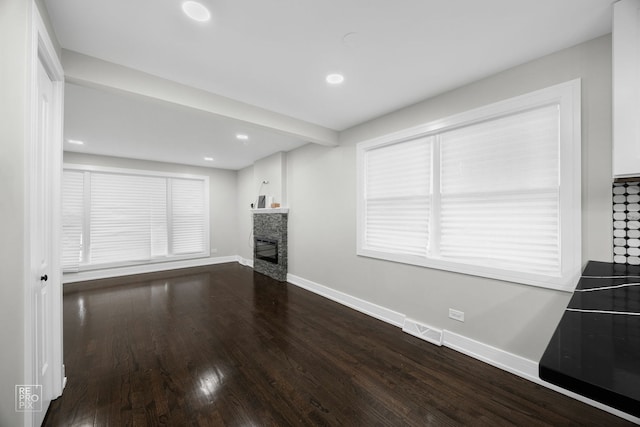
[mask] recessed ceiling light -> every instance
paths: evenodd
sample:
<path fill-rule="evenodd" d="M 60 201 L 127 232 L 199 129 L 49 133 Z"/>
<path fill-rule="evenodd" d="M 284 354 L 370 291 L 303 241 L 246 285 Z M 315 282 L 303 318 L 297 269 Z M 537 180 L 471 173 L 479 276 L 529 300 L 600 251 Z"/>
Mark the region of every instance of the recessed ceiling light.
<path fill-rule="evenodd" d="M 190 18 L 196 21 L 201 22 L 205 22 L 210 20 L 211 15 L 208 9 L 202 4 L 198 2 L 189 0 L 182 3 L 182 8 L 185 14 Z"/>
<path fill-rule="evenodd" d="M 236 138 L 240 140 L 247 140 L 249 139 L 248 135 L 244 134 L 236 134 Z"/>
<path fill-rule="evenodd" d="M 71 144 L 78 145 L 84 145 L 84 142 L 80 140 L 71 139 L 67 139 L 67 142 Z"/>
<path fill-rule="evenodd" d="M 204 157 L 204 160 L 207 161 L 214 161 L 214 158 L 212 157 Z"/>
<path fill-rule="evenodd" d="M 342 74 L 334 73 L 332 74 L 327 75 L 326 79 L 327 83 L 331 84 L 332 85 L 336 85 L 340 84 L 344 82 L 344 77 Z"/>

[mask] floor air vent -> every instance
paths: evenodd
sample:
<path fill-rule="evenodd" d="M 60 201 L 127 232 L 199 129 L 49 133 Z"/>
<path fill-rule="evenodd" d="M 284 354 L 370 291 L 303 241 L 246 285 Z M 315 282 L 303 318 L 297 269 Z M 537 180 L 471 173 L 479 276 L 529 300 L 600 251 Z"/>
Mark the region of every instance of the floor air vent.
<path fill-rule="evenodd" d="M 404 322 L 402 330 L 407 333 L 429 342 L 436 345 L 441 346 L 442 344 L 442 331 L 417 322 L 411 319 L 406 318 Z"/>

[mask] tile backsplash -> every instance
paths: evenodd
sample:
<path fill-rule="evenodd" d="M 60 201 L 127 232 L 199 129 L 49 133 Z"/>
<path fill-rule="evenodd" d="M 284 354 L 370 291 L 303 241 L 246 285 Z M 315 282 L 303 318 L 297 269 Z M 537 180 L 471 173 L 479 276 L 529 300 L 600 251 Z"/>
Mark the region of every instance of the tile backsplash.
<path fill-rule="evenodd" d="M 613 184 L 613 254 L 614 263 L 640 265 L 640 181 L 616 183 Z"/>

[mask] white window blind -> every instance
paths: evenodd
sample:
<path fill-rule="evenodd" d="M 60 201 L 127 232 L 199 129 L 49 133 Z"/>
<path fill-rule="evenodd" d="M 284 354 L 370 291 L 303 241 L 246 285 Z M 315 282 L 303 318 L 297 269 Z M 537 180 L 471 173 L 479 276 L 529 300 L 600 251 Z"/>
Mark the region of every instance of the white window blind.
<path fill-rule="evenodd" d="M 580 196 L 580 81 L 573 81 L 361 143 L 357 146 L 358 186 L 358 230 L 357 251 L 359 255 L 558 289 L 572 289 L 581 271 L 580 240 L 581 235 Z"/>
<path fill-rule="evenodd" d="M 429 138 L 421 138 L 416 140 L 384 146 L 366 152 L 366 167 L 365 243 L 367 247 L 394 253 L 401 253 L 426 257 L 428 246 L 428 227 L 430 204 L 430 179 L 431 145 Z"/>
<path fill-rule="evenodd" d="M 151 259 L 152 240 L 157 240 L 151 237 L 154 232 L 166 233 L 166 229 L 159 229 L 154 226 L 155 212 L 156 208 L 167 209 L 163 206 L 154 206 L 155 202 L 159 202 L 157 195 L 166 192 L 164 180 L 159 178 L 103 173 L 91 173 L 90 237 L 89 264 L 98 264 L 117 263 L 127 261 L 145 261 Z"/>
<path fill-rule="evenodd" d="M 173 254 L 185 254 L 203 252 L 205 244 L 204 238 L 205 234 L 204 212 L 205 208 L 204 203 L 204 183 L 200 180 L 170 179 L 171 190 L 172 242 L 171 249 Z"/>
<path fill-rule="evenodd" d="M 65 166 L 63 193 L 63 269 L 68 272 L 80 269 L 133 264 L 208 255 L 209 240 L 208 231 L 208 177 L 186 176 L 173 176 L 166 174 L 82 166 Z"/>
<path fill-rule="evenodd" d="M 440 135 L 441 175 L 441 212 L 439 252 L 442 258 L 521 271 L 529 271 L 545 274 L 560 274 L 559 204 L 559 105 L 551 105 L 444 132 Z"/>
<path fill-rule="evenodd" d="M 150 218 L 149 222 L 150 228 L 150 252 L 152 258 L 163 257 L 169 256 L 171 253 L 168 248 L 168 223 L 167 200 L 167 178 L 155 178 L 154 185 L 148 188 L 149 192 L 150 214 Z"/>
<path fill-rule="evenodd" d="M 83 227 L 84 209 L 84 194 L 83 187 L 84 173 L 80 171 L 65 171 L 63 175 L 62 188 L 62 224 L 63 228 L 62 249 L 62 267 L 64 271 L 78 271 L 82 258 Z"/>

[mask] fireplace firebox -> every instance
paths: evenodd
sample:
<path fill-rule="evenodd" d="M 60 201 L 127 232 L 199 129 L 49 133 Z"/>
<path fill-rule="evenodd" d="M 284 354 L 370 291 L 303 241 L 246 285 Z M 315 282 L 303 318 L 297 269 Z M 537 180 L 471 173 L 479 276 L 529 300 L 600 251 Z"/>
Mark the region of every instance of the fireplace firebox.
<path fill-rule="evenodd" d="M 268 239 L 270 238 L 256 236 L 254 243 L 254 254 L 255 258 L 269 262 L 274 264 L 278 264 L 278 241 L 274 239 Z"/>

